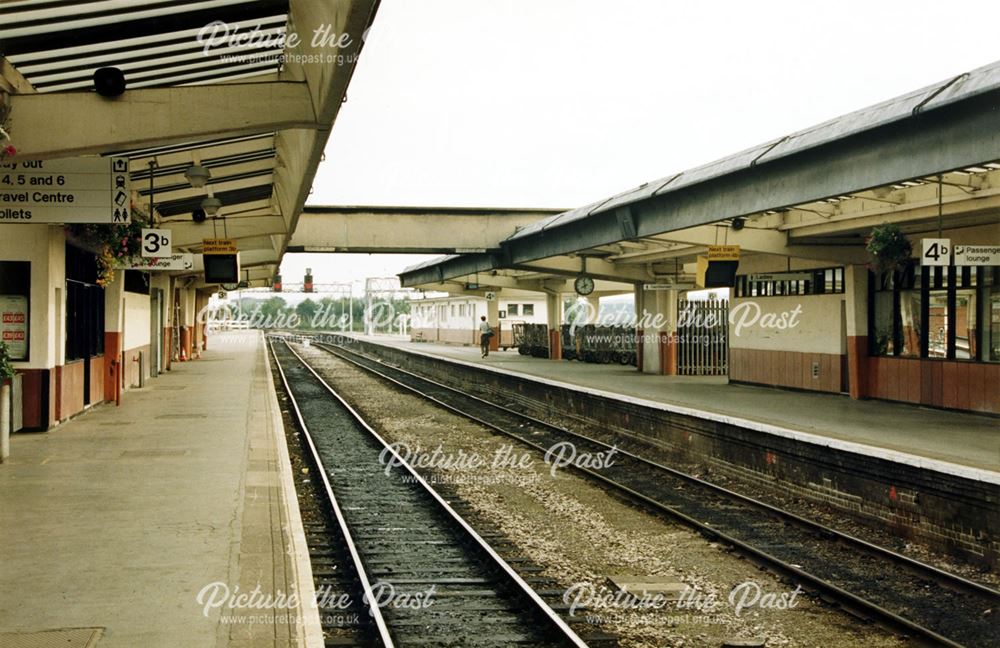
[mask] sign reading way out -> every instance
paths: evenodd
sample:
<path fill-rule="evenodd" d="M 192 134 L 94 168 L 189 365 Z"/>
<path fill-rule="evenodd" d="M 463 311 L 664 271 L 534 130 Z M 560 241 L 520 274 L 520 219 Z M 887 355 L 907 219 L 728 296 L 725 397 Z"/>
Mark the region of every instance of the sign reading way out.
<path fill-rule="evenodd" d="M 95 157 L 32 161 L 18 161 L 0 165 L 0 223 L 126 223 L 130 221 L 130 189 L 127 159 L 122 157 Z"/>

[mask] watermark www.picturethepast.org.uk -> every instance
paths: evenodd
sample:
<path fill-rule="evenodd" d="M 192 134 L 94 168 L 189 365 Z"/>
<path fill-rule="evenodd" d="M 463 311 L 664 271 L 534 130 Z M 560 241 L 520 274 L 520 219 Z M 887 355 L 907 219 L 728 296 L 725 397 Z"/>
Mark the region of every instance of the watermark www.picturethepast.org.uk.
<path fill-rule="evenodd" d="M 632 592 L 587 582 L 576 583 L 565 590 L 562 597 L 564 603 L 569 606 L 569 614 L 583 613 L 591 623 L 607 623 L 618 617 L 632 613 L 646 611 L 663 611 L 662 615 L 654 617 L 665 623 L 681 622 L 711 624 L 725 618 L 716 613 L 727 611 L 739 619 L 752 610 L 791 610 L 799 605 L 799 595 L 804 592 L 798 584 L 793 590 L 780 592 L 765 591 L 758 582 L 748 580 L 734 586 L 724 598 L 713 592 L 705 592 L 696 587 L 685 586 L 672 596 L 659 592 Z"/>
<path fill-rule="evenodd" d="M 204 25 L 195 36 L 205 56 L 219 56 L 225 63 L 284 63 L 309 64 L 324 63 L 340 65 L 357 62 L 357 49 L 367 36 L 367 31 L 358 37 L 346 32 L 338 32 L 332 24 L 321 24 L 306 35 L 287 31 L 282 27 L 267 27 L 259 23 L 253 25 L 228 23 L 219 19 Z"/>
<path fill-rule="evenodd" d="M 258 582 L 253 589 L 245 590 L 237 586 L 232 587 L 221 581 L 215 581 L 204 586 L 195 597 L 203 616 L 208 618 L 217 610 L 220 614 L 220 622 L 227 625 L 284 624 L 301 622 L 300 607 L 319 608 L 326 615 L 337 615 L 341 623 L 348 625 L 361 621 L 357 617 L 360 609 L 370 610 L 374 608 L 425 609 L 433 605 L 437 594 L 437 586 L 433 584 L 415 591 L 399 589 L 390 581 L 381 580 L 372 584 L 370 601 L 367 594 L 359 605 L 350 594 L 327 586 L 322 586 L 316 590 L 315 598 L 303 604 L 298 593 L 279 590 L 267 593 Z"/>

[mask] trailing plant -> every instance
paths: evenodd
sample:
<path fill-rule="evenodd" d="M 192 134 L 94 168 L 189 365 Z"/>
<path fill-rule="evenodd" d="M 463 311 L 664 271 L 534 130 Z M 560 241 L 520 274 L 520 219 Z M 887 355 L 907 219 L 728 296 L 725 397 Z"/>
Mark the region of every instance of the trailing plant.
<path fill-rule="evenodd" d="M 866 241 L 866 249 L 872 256 L 870 267 L 874 270 L 882 272 L 887 271 L 892 271 L 910 259 L 912 254 L 912 247 L 909 241 L 897 225 L 886 223 L 873 228 Z"/>
<path fill-rule="evenodd" d="M 0 340 L 0 384 L 7 380 L 13 378 L 15 374 L 15 370 L 11 363 L 11 359 L 9 349 L 6 343 Z"/>
<path fill-rule="evenodd" d="M 16 147 L 12 144 L 10 135 L 11 129 L 10 111 L 7 105 L 0 103 L 0 163 L 15 156 L 17 152 Z"/>
<path fill-rule="evenodd" d="M 127 223 L 101 224 L 70 224 L 67 228 L 68 233 L 78 242 L 97 254 L 97 284 L 103 287 L 113 280 L 115 269 L 129 257 L 141 254 L 141 229 L 146 226 L 146 215 L 131 207 L 131 221 Z"/>

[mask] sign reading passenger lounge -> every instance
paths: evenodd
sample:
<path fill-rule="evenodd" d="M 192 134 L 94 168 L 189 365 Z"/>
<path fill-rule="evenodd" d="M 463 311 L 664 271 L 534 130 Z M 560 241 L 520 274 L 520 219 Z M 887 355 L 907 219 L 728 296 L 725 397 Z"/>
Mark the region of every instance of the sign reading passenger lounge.
<path fill-rule="evenodd" d="M 1000 265 L 1000 245 L 954 245 L 954 261 L 956 266 L 995 266 Z"/>
<path fill-rule="evenodd" d="M 18 161 L 0 165 L 0 222 L 9 223 L 127 223 L 130 219 L 130 191 L 127 158 L 103 157 L 31 161 Z"/>

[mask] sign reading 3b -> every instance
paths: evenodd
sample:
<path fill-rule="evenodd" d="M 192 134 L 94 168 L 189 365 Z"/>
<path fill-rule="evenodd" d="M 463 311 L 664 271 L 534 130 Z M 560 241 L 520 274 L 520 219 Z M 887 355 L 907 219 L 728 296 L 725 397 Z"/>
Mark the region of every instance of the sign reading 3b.
<path fill-rule="evenodd" d="M 142 228 L 141 233 L 141 256 L 146 257 L 167 257 L 172 256 L 172 237 L 170 229 L 162 229 Z"/>
<path fill-rule="evenodd" d="M 19 161 L 0 164 L 0 223 L 128 223 L 130 219 L 130 185 L 127 159 L 120 157 L 94 157 L 51 160 Z"/>

